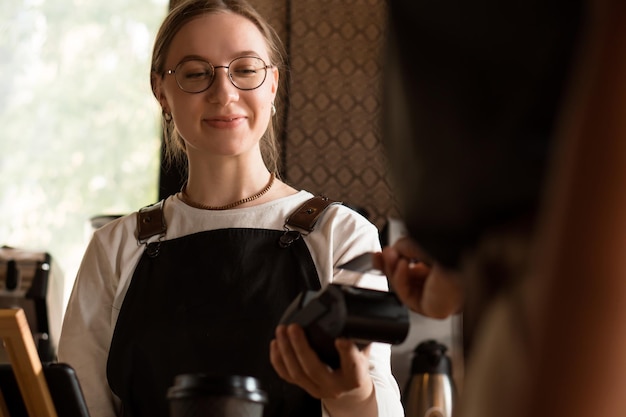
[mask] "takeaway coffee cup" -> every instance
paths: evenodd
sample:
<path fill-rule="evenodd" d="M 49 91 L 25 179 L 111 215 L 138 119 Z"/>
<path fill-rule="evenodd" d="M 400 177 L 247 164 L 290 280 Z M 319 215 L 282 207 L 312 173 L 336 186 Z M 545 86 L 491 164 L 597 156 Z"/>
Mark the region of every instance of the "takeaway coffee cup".
<path fill-rule="evenodd" d="M 256 378 L 247 376 L 220 376 L 204 374 L 181 374 L 176 377 L 173 386 L 169 388 L 167 395 L 170 408 L 170 417 L 262 417 L 263 411 L 267 401 L 267 395 Z"/>

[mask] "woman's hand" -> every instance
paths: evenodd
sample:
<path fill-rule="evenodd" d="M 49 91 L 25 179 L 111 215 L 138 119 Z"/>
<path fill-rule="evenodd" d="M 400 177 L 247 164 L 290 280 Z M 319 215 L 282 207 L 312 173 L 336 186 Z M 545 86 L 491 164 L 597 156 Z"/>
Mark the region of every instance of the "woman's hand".
<path fill-rule="evenodd" d="M 402 237 L 394 245 L 383 248 L 382 252 L 376 253 L 373 260 L 374 266 L 386 275 L 393 290 L 404 304 L 413 311 L 428 317 L 440 319 L 446 318 L 461 311 L 464 299 L 462 285 L 459 275 L 452 271 L 445 269 L 436 263 L 432 264 L 429 258 L 410 237 Z"/>
<path fill-rule="evenodd" d="M 286 381 L 301 387 L 312 396 L 322 400 L 326 408 L 334 415 L 349 415 L 357 410 L 363 411 L 353 415 L 376 415 L 376 406 L 373 382 L 369 373 L 369 346 L 361 350 L 351 341 L 346 339 L 339 339 L 335 340 L 335 346 L 339 354 L 341 366 L 336 370 L 321 361 L 316 353 L 312 349 L 301 326 L 294 324 L 289 325 L 279 325 L 276 330 L 275 337 L 270 346 L 270 360 L 278 375 Z"/>

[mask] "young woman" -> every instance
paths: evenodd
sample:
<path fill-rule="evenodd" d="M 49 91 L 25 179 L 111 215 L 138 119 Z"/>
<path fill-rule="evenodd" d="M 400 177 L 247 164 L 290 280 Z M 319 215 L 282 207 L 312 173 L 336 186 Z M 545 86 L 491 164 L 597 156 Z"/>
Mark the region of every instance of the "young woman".
<path fill-rule="evenodd" d="M 304 290 L 317 290 L 336 280 L 333 267 L 364 252 L 381 250 L 376 227 L 350 208 L 321 199 L 312 209 L 301 209 L 314 195 L 286 184 L 278 178 L 275 131 L 272 122 L 278 108 L 277 95 L 282 60 L 280 43 L 271 27 L 243 0 L 188 0 L 170 12 L 158 32 L 153 52 L 151 82 L 155 96 L 162 108 L 169 159 L 186 163 L 188 178 L 181 191 L 159 203 L 116 220 L 96 231 L 85 253 L 66 312 L 59 349 L 59 360 L 71 364 L 76 370 L 93 416 L 168 417 L 167 391 L 178 374 L 203 372 L 258 377 L 269 396 L 264 416 L 403 416 L 399 390 L 390 368 L 390 345 L 375 343 L 360 351 L 350 340 L 337 340 L 341 364 L 337 370 L 325 365 L 311 349 L 300 326 L 278 326 L 283 311 Z M 287 221 L 312 214 L 316 221 L 311 232 L 289 225 Z M 368 287 L 387 290 L 386 280 L 378 278 Z"/>

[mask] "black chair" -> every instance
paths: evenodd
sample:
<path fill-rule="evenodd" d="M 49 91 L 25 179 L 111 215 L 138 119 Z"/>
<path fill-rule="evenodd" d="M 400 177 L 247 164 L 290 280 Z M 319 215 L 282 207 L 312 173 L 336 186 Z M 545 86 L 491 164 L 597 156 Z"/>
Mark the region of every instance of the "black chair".
<path fill-rule="evenodd" d="M 43 364 L 43 371 L 53 403 L 57 413 L 58 417 L 89 417 L 89 413 L 86 405 L 80 385 L 75 372 L 69 365 L 62 363 L 50 363 L 48 364 Z M 9 364 L 0 364 L 0 387 L 10 417 L 29 417 L 26 407 L 11 365 Z"/>

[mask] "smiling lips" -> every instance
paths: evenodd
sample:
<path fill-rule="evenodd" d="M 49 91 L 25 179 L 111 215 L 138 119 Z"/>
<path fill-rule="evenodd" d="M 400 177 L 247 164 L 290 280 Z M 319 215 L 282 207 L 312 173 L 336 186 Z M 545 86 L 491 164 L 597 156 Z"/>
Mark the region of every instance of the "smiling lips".
<path fill-rule="evenodd" d="M 224 117 L 217 117 L 205 119 L 203 120 L 212 127 L 221 128 L 229 128 L 236 127 L 245 120 L 245 116 L 226 116 Z"/>

